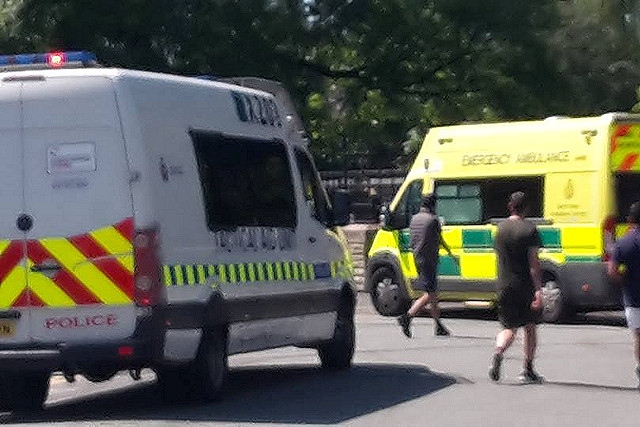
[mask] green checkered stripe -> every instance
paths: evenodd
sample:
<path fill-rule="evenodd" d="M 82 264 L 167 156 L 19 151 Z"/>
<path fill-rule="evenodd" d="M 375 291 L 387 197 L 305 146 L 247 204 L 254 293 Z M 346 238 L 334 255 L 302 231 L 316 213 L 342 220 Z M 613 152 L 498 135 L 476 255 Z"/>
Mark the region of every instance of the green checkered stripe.
<path fill-rule="evenodd" d="M 215 277 L 217 282 L 226 283 L 236 283 L 270 281 L 310 281 L 329 277 L 334 278 L 348 276 L 348 267 L 344 260 L 330 262 L 308 263 L 292 261 L 220 264 L 168 265 L 163 265 L 163 278 L 165 285 L 170 286 L 196 285 L 206 283 L 209 277 Z"/>
<path fill-rule="evenodd" d="M 462 247 L 464 253 L 478 253 L 493 252 L 494 240 L 491 229 L 462 229 L 462 242 L 447 241 L 447 243 L 454 248 L 458 247 Z M 540 235 L 543 246 L 547 253 L 560 253 L 563 251 L 561 238 L 561 229 L 549 227 L 538 227 L 538 231 Z M 448 255 L 440 256 L 438 268 L 438 274 L 442 276 L 461 276 L 460 266 Z M 403 230 L 399 236 L 399 245 L 401 252 L 411 252 L 409 230 Z M 595 262 L 600 260 L 600 256 L 565 256 L 566 262 Z"/>

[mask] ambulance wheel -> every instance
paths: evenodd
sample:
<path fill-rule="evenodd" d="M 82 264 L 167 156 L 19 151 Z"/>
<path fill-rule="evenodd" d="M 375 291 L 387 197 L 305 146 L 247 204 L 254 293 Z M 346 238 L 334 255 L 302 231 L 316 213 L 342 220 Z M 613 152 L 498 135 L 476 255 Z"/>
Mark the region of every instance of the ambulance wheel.
<path fill-rule="evenodd" d="M 46 399 L 49 387 L 50 372 L 38 373 L 25 373 L 17 375 L 6 375 L 2 376 L 2 396 L 3 402 L 1 406 L 3 410 L 24 413 L 30 413 L 39 411 L 43 409 L 43 405 Z"/>
<path fill-rule="evenodd" d="M 557 323 L 567 318 L 569 314 L 569 308 L 565 300 L 562 289 L 556 278 L 549 274 L 545 274 L 543 279 L 542 294 L 543 301 L 542 314 L 542 320 L 546 323 Z"/>
<path fill-rule="evenodd" d="M 347 313 L 339 313 L 336 322 L 333 339 L 319 346 L 318 352 L 323 369 L 332 369 L 336 370 L 349 368 L 351 365 L 355 348 L 355 333 L 354 314 L 352 309 Z"/>
<path fill-rule="evenodd" d="M 200 344 L 196 360 L 191 364 L 185 367 L 162 367 L 157 370 L 158 385 L 163 400 L 169 402 L 198 401 L 216 401 L 222 398 L 228 375 L 228 365 L 226 333 L 221 331 L 211 331 L 204 336 Z"/>
<path fill-rule="evenodd" d="M 407 294 L 405 286 L 403 282 L 399 280 L 393 269 L 389 267 L 380 267 L 374 271 L 371 277 L 372 286 L 371 291 L 371 299 L 374 306 L 378 313 L 384 316 L 396 316 L 404 313 L 410 304 L 410 300 Z"/>

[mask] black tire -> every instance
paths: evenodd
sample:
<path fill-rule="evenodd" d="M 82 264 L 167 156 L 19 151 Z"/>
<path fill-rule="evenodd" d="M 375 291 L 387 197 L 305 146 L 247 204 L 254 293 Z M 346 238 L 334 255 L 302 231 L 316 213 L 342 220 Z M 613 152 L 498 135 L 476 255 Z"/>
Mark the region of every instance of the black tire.
<path fill-rule="evenodd" d="M 351 367 L 353 357 L 355 349 L 355 326 L 353 309 L 349 313 L 339 314 L 337 319 L 333 338 L 329 341 L 319 346 L 318 351 L 319 356 L 323 368 L 337 370 L 347 369 Z"/>
<path fill-rule="evenodd" d="M 568 319 L 572 313 L 561 285 L 554 276 L 546 273 L 543 277 L 543 285 L 542 290 L 543 300 L 543 304 L 541 317 L 543 322 L 548 323 L 558 323 Z"/>
<path fill-rule="evenodd" d="M 370 280 L 372 285 L 370 293 L 372 302 L 378 313 L 384 316 L 396 316 L 405 312 L 409 306 L 410 300 L 403 280 L 397 276 L 391 267 L 379 267 L 373 273 Z"/>
<path fill-rule="evenodd" d="M 46 372 L 34 372 L 12 375 L 4 375 L 0 377 L 1 384 L 0 387 L 0 397 L 3 401 L 0 405 L 1 410 L 11 411 L 26 414 L 41 411 L 48 393 L 50 377 L 50 373 Z"/>
<path fill-rule="evenodd" d="M 157 370 L 158 384 L 164 401 L 216 401 L 222 398 L 227 381 L 228 372 L 227 337 L 226 331 L 218 331 L 211 331 L 205 335 L 201 341 L 196 360 L 187 367 L 164 367 Z"/>

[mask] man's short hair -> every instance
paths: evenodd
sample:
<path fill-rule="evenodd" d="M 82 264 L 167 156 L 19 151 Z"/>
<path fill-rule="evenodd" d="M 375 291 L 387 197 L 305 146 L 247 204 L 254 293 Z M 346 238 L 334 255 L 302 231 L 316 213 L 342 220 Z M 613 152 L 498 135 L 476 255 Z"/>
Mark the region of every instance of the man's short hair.
<path fill-rule="evenodd" d="M 509 198 L 508 205 L 515 212 L 520 214 L 524 213 L 526 206 L 526 197 L 525 193 L 521 191 L 518 191 L 511 194 Z"/>
<path fill-rule="evenodd" d="M 629 209 L 628 219 L 630 223 L 636 224 L 640 224 L 640 201 L 635 201 L 637 202 L 632 203 Z"/>
<path fill-rule="evenodd" d="M 432 193 L 428 193 L 430 194 L 425 195 L 422 200 L 422 206 L 426 208 L 431 210 L 433 212 L 435 208 L 436 200 L 436 196 Z"/>

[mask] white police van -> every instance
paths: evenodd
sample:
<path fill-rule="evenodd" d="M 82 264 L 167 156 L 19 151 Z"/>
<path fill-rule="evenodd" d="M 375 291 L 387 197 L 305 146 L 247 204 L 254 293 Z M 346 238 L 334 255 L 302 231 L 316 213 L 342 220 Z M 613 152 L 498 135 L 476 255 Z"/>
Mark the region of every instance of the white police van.
<path fill-rule="evenodd" d="M 90 52 L 0 56 L 0 182 L 4 183 L 0 203 L 0 406 L 12 410 L 38 408 L 46 398 L 51 372 L 62 372 L 70 382 L 78 373 L 93 381 L 103 381 L 126 369 L 137 379 L 142 368 L 154 368 L 160 388 L 168 398 L 215 399 L 223 396 L 228 355 L 290 345 L 317 348 L 323 367 L 349 368 L 354 353 L 354 290 L 351 261 L 339 226 L 346 223 L 344 204 L 332 208 L 319 179 L 296 116 L 281 88 L 276 94 L 232 84 L 196 78 L 100 67 Z M 243 84 L 278 88 L 272 82 L 256 79 L 241 79 Z"/>

